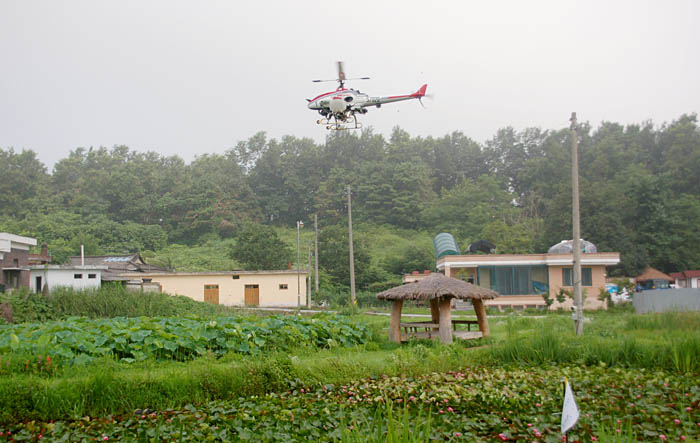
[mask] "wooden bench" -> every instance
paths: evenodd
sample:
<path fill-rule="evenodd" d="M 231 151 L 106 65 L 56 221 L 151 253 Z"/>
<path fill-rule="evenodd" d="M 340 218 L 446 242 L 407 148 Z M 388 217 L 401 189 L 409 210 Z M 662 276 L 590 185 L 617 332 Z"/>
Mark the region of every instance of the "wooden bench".
<path fill-rule="evenodd" d="M 478 322 L 477 320 L 452 320 L 453 328 L 456 332 L 457 330 L 457 325 L 463 324 L 467 325 L 467 331 L 471 331 L 471 325 L 475 325 L 477 326 L 477 330 L 479 329 Z"/>
<path fill-rule="evenodd" d="M 402 341 L 406 341 L 412 338 L 423 339 L 435 339 L 439 338 L 439 324 L 426 322 L 401 322 L 400 327 L 404 329 L 404 334 L 402 334 Z M 451 320 L 454 328 L 453 337 L 461 339 L 474 339 L 482 337 L 482 331 L 471 331 L 471 325 L 476 325 L 478 330 L 478 321 L 474 320 Z M 457 330 L 457 326 L 462 324 L 467 325 L 467 330 Z"/>
<path fill-rule="evenodd" d="M 418 332 L 420 329 L 424 329 L 426 331 L 430 331 L 434 329 L 439 330 L 439 324 L 435 323 L 423 322 L 401 322 L 400 327 L 404 328 L 405 333 L 414 332 Z"/>
<path fill-rule="evenodd" d="M 453 333 L 453 337 L 456 338 L 466 340 L 471 339 L 475 339 L 483 337 L 483 335 L 481 331 L 467 331 L 462 330 L 458 331 L 454 331 Z"/>

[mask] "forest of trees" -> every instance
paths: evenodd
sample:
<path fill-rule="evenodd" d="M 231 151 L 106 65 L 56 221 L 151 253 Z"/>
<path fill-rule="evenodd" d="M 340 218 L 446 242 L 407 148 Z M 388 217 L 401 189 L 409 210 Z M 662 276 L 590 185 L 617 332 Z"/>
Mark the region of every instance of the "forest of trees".
<path fill-rule="evenodd" d="M 82 243 L 89 253 L 158 251 L 176 244 L 190 247 L 218 241 L 227 248 L 224 254 L 245 266 L 261 266 L 260 257 L 248 256 L 240 245 L 259 240 L 278 250 L 275 266 L 296 260 L 296 248 L 284 243 L 275 233 L 282 228 L 293 229 L 298 219 L 310 226 L 317 212 L 325 250 L 338 249 L 337 258 L 320 255 L 322 266 L 342 285 L 341 242 L 347 235 L 346 186 L 353 186 L 353 220 L 362 226 L 379 226 L 408 235 L 412 232 L 431 237 L 443 231 L 452 233 L 463 250 L 471 241 L 484 238 L 496 244 L 499 253 L 545 252 L 550 245 L 571 237 L 570 130 L 503 129 L 482 145 L 458 131 L 440 138 L 413 137 L 397 127 L 388 139 L 371 131 L 331 133 L 323 144 L 287 135 L 278 141 L 259 133 L 221 154 L 202 154 L 188 164 L 180 158 L 132 151 L 127 147 L 75 149 L 49 172 L 33 150 L 0 149 L 0 230 L 34 237 L 49 244 L 57 263 L 76 253 Z M 620 251 L 622 262 L 611 273 L 631 276 L 649 265 L 666 272 L 700 268 L 700 132 L 696 115 L 684 115 L 672 122 L 657 127 L 651 122 L 626 126 L 605 122 L 596 129 L 584 124 L 579 131 L 582 236 L 603 251 Z M 410 266 L 433 266 L 431 245 L 423 241 L 420 245 L 403 247 L 398 253 L 371 267 L 358 265 L 361 285 L 368 286 Z M 358 235 L 356 255 L 368 255 L 373 247 Z"/>

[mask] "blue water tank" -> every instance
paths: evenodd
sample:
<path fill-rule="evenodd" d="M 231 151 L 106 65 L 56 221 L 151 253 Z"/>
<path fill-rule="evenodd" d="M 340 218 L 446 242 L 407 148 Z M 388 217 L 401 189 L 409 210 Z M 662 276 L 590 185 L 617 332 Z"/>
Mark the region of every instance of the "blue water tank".
<path fill-rule="evenodd" d="M 443 256 L 450 255 L 460 255 L 459 249 L 456 242 L 454 238 L 451 234 L 447 233 L 441 233 L 436 235 L 433 241 L 436 260 Z"/>

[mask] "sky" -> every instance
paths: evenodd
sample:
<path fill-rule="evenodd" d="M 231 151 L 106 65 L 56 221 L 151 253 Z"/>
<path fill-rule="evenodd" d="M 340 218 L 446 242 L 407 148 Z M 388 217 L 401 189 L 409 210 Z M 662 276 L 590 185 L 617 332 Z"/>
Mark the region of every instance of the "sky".
<path fill-rule="evenodd" d="M 179 156 L 190 162 L 197 155 L 223 152 L 262 130 L 275 139 L 289 134 L 323 143 L 328 131 L 315 123 L 319 115 L 306 108 L 306 99 L 334 89 L 335 83 L 311 83 L 312 79 L 335 78 L 335 62 L 343 59 L 348 77 L 368 76 L 372 79 L 348 84 L 372 96 L 413 93 L 425 82 L 433 98 L 424 100 L 425 109 L 416 100 L 387 105 L 360 117 L 364 126 L 388 137 L 397 125 L 413 136 L 436 137 L 459 131 L 479 142 L 487 141 L 502 127 L 556 129 L 567 127 L 572 110 L 595 127 L 605 120 L 628 124 L 652 120 L 657 126 L 700 109 L 700 2 L 693 0 L 645 1 L 563 1 L 332 1 L 188 1 L 0 0 L 0 148 L 33 149 L 49 169 L 76 148 L 125 145 L 134 150 Z"/>

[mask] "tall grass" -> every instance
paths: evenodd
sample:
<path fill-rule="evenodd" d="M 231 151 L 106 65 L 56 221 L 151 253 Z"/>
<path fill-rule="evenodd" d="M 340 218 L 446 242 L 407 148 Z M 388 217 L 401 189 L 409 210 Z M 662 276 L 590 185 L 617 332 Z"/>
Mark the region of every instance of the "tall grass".
<path fill-rule="evenodd" d="M 364 442 L 408 443 L 431 442 L 431 433 L 432 427 L 430 410 L 423 418 L 423 410 L 419 409 L 417 417 L 412 417 L 406 405 L 396 414 L 390 402 L 386 399 L 384 405 L 377 407 L 373 419 L 362 422 L 342 423 L 343 431 L 341 442 L 345 443 Z"/>
<path fill-rule="evenodd" d="M 636 330 L 673 331 L 700 331 L 700 316 L 693 312 L 675 312 L 672 311 L 656 314 L 633 316 L 627 317 L 625 323 L 625 329 L 630 330 Z"/>
<path fill-rule="evenodd" d="M 219 315 L 230 315 L 236 312 L 234 308 L 195 301 L 185 296 L 173 296 L 161 293 L 137 292 L 128 291 L 120 285 L 106 285 L 98 289 L 75 290 L 70 288 L 55 288 L 46 297 L 37 294 L 21 293 L 0 296 L 0 302 L 7 301 L 12 305 L 15 323 L 67 318 L 73 316 L 82 316 L 94 318 L 115 317 L 166 316 L 188 316 L 213 317 Z"/>
<path fill-rule="evenodd" d="M 636 433 L 633 430 L 632 422 L 630 420 L 626 420 L 622 423 L 616 425 L 612 419 L 608 423 L 604 422 L 600 423 L 597 429 L 598 439 L 601 443 L 635 443 L 638 441 Z"/>
<path fill-rule="evenodd" d="M 700 371 L 700 328 L 695 327 L 700 316 L 692 313 L 688 314 L 671 313 L 628 318 L 624 324 L 628 330 L 653 329 L 653 335 L 649 336 L 630 334 L 623 335 L 596 333 L 595 328 L 582 336 L 575 336 L 572 331 L 571 322 L 564 317 L 547 319 L 536 329 L 530 330 L 530 323 L 506 323 L 508 340 L 491 348 L 489 354 L 492 362 L 500 364 L 513 364 L 546 365 L 563 363 L 593 365 L 603 364 L 611 366 L 657 369 L 663 369 L 679 373 L 690 374 Z M 528 328 L 528 335 L 519 334 L 520 328 Z"/>
<path fill-rule="evenodd" d="M 228 355 L 220 359 L 209 356 L 185 363 L 148 361 L 128 366 L 107 358 L 83 367 L 76 367 L 56 378 L 29 374 L 11 374 L 0 378 L 0 424 L 14 422 L 17 416 L 27 420 L 53 420 L 112 414 L 128 414 L 139 408 L 162 410 L 170 408 L 181 408 L 188 404 L 200 404 L 213 400 L 252 396 L 312 385 L 340 385 L 354 380 L 382 376 L 417 376 L 428 372 L 457 370 L 469 362 L 472 351 L 458 346 L 424 345 L 411 345 L 391 350 L 370 351 L 361 346 L 354 350 L 310 352 L 294 356 L 282 352 L 262 357 L 244 357 Z"/>

